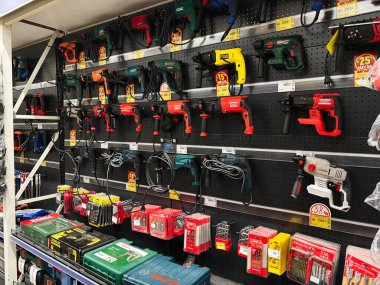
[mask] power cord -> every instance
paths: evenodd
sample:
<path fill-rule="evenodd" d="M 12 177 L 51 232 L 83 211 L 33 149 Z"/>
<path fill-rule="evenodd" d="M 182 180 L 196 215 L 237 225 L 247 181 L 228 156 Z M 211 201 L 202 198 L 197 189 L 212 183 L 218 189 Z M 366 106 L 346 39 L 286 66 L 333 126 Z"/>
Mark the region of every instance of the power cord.
<path fill-rule="evenodd" d="M 319 18 L 320 12 L 324 6 L 322 1 L 321 0 L 317 1 L 319 0 L 314 1 L 312 5 L 311 6 L 311 10 L 314 11 L 315 11 L 315 16 L 312 22 L 308 24 L 307 25 L 304 21 L 304 17 L 307 9 L 306 8 L 306 0 L 303 0 L 302 3 L 301 14 L 300 18 L 301 22 L 301 25 L 306 28 L 308 28 L 315 24 Z"/>

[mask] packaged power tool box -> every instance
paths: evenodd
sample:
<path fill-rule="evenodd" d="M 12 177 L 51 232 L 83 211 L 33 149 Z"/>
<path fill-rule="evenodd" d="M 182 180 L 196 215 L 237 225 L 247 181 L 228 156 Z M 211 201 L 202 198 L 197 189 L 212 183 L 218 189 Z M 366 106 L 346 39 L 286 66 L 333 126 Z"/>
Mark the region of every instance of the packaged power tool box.
<path fill-rule="evenodd" d="M 111 281 L 116 285 L 121 285 L 123 275 L 127 272 L 138 266 L 156 255 L 157 253 L 148 249 L 141 249 L 130 244 L 133 243 L 125 239 L 121 239 L 101 247 L 85 254 L 83 260 L 83 265 L 88 268 L 98 273 L 102 276 Z"/>
<path fill-rule="evenodd" d="M 83 255 L 88 252 L 107 244 L 115 240 L 114 237 L 97 232 L 89 233 L 85 229 L 79 228 L 74 228 L 74 229 L 62 232 L 57 233 L 51 236 L 48 241 L 48 247 L 52 250 L 57 254 L 69 259 L 77 263 L 82 263 Z"/>
<path fill-rule="evenodd" d="M 169 257 L 161 255 L 157 255 L 130 271 L 124 274 L 123 279 L 123 285 L 160 285 L 165 284 L 188 285 L 209 285 L 210 283 L 211 272 L 209 268 L 199 266 L 194 264 L 187 268 L 172 261 L 172 257 Z"/>
<path fill-rule="evenodd" d="M 56 213 L 34 219 L 23 221 L 20 224 L 22 233 L 30 239 L 42 245 L 47 246 L 47 240 L 51 235 L 78 227 L 85 227 L 85 225 L 81 223 L 63 218 L 62 216 Z"/>

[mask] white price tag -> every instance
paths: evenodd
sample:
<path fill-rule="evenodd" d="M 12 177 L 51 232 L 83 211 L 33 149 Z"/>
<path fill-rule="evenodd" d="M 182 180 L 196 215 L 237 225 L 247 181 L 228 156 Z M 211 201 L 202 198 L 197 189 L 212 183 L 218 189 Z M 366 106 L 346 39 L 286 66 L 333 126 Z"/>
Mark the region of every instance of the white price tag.
<path fill-rule="evenodd" d="M 231 154 L 236 154 L 236 149 L 233 147 L 222 147 L 222 153 Z"/>
<path fill-rule="evenodd" d="M 83 176 L 83 183 L 90 183 L 90 177 L 86 176 Z"/>
<path fill-rule="evenodd" d="M 87 204 L 86 203 L 82 203 L 82 209 L 86 209 L 85 210 L 87 209 Z"/>
<path fill-rule="evenodd" d="M 43 124 L 42 123 L 38 123 L 37 125 L 37 129 L 40 130 L 44 129 L 43 128 Z"/>
<path fill-rule="evenodd" d="M 279 81 L 278 86 L 278 92 L 291 92 L 295 91 L 295 81 L 293 80 L 288 80 L 284 81 Z"/>
<path fill-rule="evenodd" d="M 214 197 L 205 197 L 204 200 L 204 205 L 207 206 L 213 207 L 217 207 L 217 199 Z"/>
<path fill-rule="evenodd" d="M 177 153 L 180 154 L 187 154 L 187 146 L 185 145 L 177 145 Z"/>
<path fill-rule="evenodd" d="M 23 259 L 20 255 L 18 262 L 18 270 L 19 270 L 21 274 L 25 274 L 24 270 L 25 268 L 25 259 Z"/>
<path fill-rule="evenodd" d="M 296 151 L 296 155 L 299 156 L 307 156 L 314 157 L 315 155 L 315 153 L 310 151 Z"/>
<path fill-rule="evenodd" d="M 114 224 L 117 224 L 117 217 L 113 216 L 112 219 L 111 219 Z"/>
<path fill-rule="evenodd" d="M 78 106 L 78 100 L 76 99 L 70 99 L 71 104 L 75 106 Z"/>
<path fill-rule="evenodd" d="M 108 149 L 108 142 L 104 142 L 103 144 L 102 142 L 100 147 L 103 149 Z"/>
<path fill-rule="evenodd" d="M 129 149 L 132 150 L 138 150 L 138 144 L 136 143 L 130 143 L 129 145 Z"/>
<path fill-rule="evenodd" d="M 320 279 L 316 277 L 311 275 L 310 277 L 310 281 L 311 281 L 316 284 L 320 284 Z"/>
<path fill-rule="evenodd" d="M 239 253 L 245 256 L 249 255 L 248 254 L 248 247 L 244 246 L 240 246 L 239 249 Z"/>
<path fill-rule="evenodd" d="M 268 256 L 271 258 L 280 259 L 280 250 L 274 249 L 269 248 L 268 251 Z"/>
<path fill-rule="evenodd" d="M 133 220 L 134 226 L 140 226 L 140 219 L 135 219 Z"/>

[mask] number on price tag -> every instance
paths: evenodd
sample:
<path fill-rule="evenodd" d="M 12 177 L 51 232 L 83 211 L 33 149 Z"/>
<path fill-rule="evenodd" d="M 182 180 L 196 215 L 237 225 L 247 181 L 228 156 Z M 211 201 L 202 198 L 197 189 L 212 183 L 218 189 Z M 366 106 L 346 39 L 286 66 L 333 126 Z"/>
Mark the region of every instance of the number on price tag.
<path fill-rule="evenodd" d="M 171 90 L 167 84 L 166 82 L 163 82 L 160 87 L 160 94 L 161 96 L 164 101 L 168 101 L 171 100 Z"/>
<path fill-rule="evenodd" d="M 70 130 L 70 140 L 69 144 L 71 147 L 76 146 L 76 130 Z"/>
<path fill-rule="evenodd" d="M 170 52 L 182 51 L 182 38 L 183 34 L 181 29 L 177 27 L 172 33 L 171 36 L 171 42 L 175 44 L 170 44 Z"/>
<path fill-rule="evenodd" d="M 280 31 L 294 28 L 294 17 L 292 16 L 288 17 L 287 17 L 279 19 L 276 20 L 276 31 Z"/>
<path fill-rule="evenodd" d="M 169 199 L 174 200 L 179 200 L 180 198 L 180 193 L 181 192 L 177 191 L 170 189 L 169 192 Z"/>
<path fill-rule="evenodd" d="M 177 153 L 180 154 L 187 154 L 187 146 L 185 145 L 177 145 Z"/>
<path fill-rule="evenodd" d="M 291 92 L 295 91 L 295 81 L 293 80 L 288 80 L 284 81 L 279 81 L 278 86 L 278 92 Z"/>
<path fill-rule="evenodd" d="M 236 29 L 231 29 L 228 35 L 226 36 L 225 41 L 231 41 L 240 39 L 240 29 L 238 28 L 234 28 Z"/>
<path fill-rule="evenodd" d="M 144 56 L 144 50 L 136 50 L 135 53 L 135 58 L 138 59 L 145 57 Z"/>
<path fill-rule="evenodd" d="M 214 197 L 205 197 L 204 200 L 204 205 L 206 206 L 213 207 L 217 207 L 217 199 Z"/>
<path fill-rule="evenodd" d="M 104 142 L 103 144 L 102 142 L 100 147 L 103 149 L 108 149 L 108 142 Z"/>
<path fill-rule="evenodd" d="M 222 153 L 229 154 L 236 154 L 236 149 L 233 147 L 222 147 Z"/>
<path fill-rule="evenodd" d="M 215 73 L 216 90 L 218 98 L 219 97 L 225 96 L 229 96 L 230 94 L 229 88 L 230 84 L 229 80 L 228 71 L 226 70 L 222 70 Z"/>
<path fill-rule="evenodd" d="M 359 11 L 358 6 L 358 1 L 356 0 L 337 0 L 337 17 L 338 19 L 343 18 L 350 17 L 358 15 Z"/>
<path fill-rule="evenodd" d="M 90 183 L 90 178 L 87 176 L 83 176 L 83 183 Z"/>
<path fill-rule="evenodd" d="M 136 143 L 130 143 L 129 145 L 129 149 L 132 150 L 138 150 L 138 144 Z"/>

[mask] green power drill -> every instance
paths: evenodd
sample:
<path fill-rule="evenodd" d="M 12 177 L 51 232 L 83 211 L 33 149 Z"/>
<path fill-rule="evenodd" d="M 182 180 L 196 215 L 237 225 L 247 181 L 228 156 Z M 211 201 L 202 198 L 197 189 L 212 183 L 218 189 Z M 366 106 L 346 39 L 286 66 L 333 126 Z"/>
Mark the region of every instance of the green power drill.
<path fill-rule="evenodd" d="M 302 37 L 299 35 L 290 35 L 292 36 L 274 37 L 268 38 L 264 40 L 257 40 L 254 44 L 254 48 L 258 55 L 257 56 L 259 59 L 259 63 L 258 78 L 266 78 L 266 73 L 267 65 L 273 66 L 277 69 L 286 69 L 292 71 L 299 71 L 304 69 L 304 50 Z"/>
<path fill-rule="evenodd" d="M 181 44 L 185 44 L 191 42 L 200 29 L 203 13 L 202 5 L 200 0 L 184 0 L 173 3 L 174 7 L 174 16 L 176 23 L 182 20 L 187 19 L 190 23 L 190 29 L 192 33 L 190 38 L 188 42 Z"/>
<path fill-rule="evenodd" d="M 182 98 L 183 86 L 182 62 L 183 61 L 172 59 L 158 59 L 148 63 L 149 68 L 153 75 L 155 76 L 151 76 L 150 79 L 155 81 L 154 84 L 157 84 L 157 77 L 161 75 L 164 79 L 172 91 L 175 92 Z"/>

